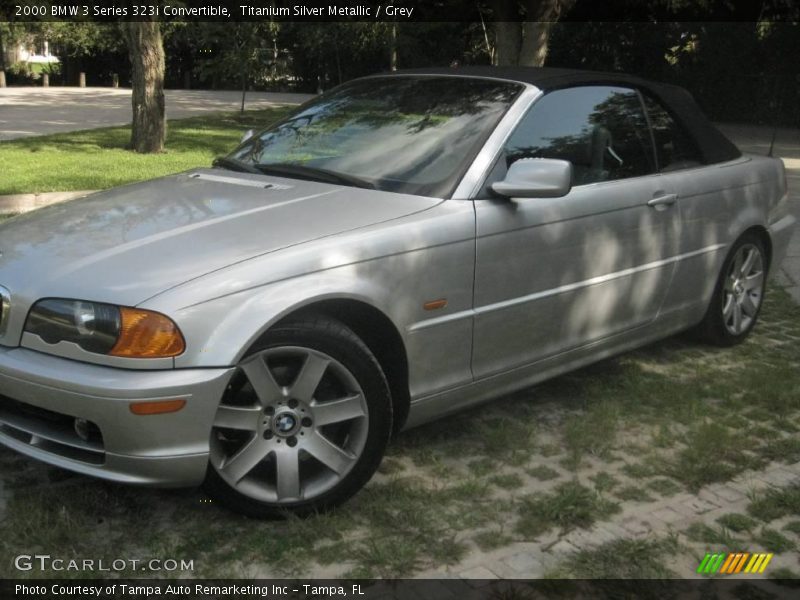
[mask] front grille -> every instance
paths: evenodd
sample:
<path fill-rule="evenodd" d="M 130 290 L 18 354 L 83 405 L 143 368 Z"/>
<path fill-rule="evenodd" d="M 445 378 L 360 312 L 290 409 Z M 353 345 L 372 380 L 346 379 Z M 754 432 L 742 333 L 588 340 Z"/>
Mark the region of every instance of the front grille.
<path fill-rule="evenodd" d="M 102 465 L 106 461 L 102 434 L 98 428 L 90 424 L 87 441 L 83 439 L 75 432 L 75 417 L 29 405 L 0 395 L 0 433 L 36 448 L 66 458 L 94 465 Z"/>

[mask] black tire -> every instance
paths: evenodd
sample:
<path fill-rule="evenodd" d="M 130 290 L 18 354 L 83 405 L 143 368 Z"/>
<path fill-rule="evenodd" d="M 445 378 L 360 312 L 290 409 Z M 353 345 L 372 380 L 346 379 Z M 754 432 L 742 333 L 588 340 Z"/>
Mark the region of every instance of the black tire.
<path fill-rule="evenodd" d="M 737 345 L 745 340 L 755 325 L 764 300 L 768 267 L 768 260 L 763 241 L 758 235 L 752 232 L 746 232 L 733 245 L 720 271 L 710 303 L 703 319 L 694 331 L 697 337 L 706 342 L 717 346 L 726 347 Z M 757 286 L 755 280 L 745 277 L 740 279 L 737 261 L 743 256 L 748 256 L 749 251 L 756 252 L 754 260 L 760 273 Z M 725 311 L 730 302 L 739 305 L 739 309 L 733 308 L 739 311 L 739 327 L 736 326 L 735 316 Z M 749 300 L 755 310 L 750 309 L 749 314 L 744 312 L 740 299 Z M 743 283 L 748 280 L 752 281 L 754 286 L 752 290 L 746 289 Z"/>
<path fill-rule="evenodd" d="M 239 387 L 235 398 L 229 397 L 231 386 L 222 401 L 211 434 L 212 453 L 204 486 L 207 493 L 227 508 L 254 518 L 279 518 L 291 513 L 299 516 L 326 511 L 350 498 L 368 482 L 380 464 L 392 431 L 392 404 L 388 383 L 378 362 L 367 346 L 346 325 L 327 317 L 314 315 L 278 324 L 250 349 L 235 376 L 245 377 L 246 382 Z M 290 377 L 294 350 L 308 353 L 307 357 L 322 356 L 332 359 L 330 365 L 323 367 L 320 383 L 313 387 L 313 399 L 308 403 L 291 399 L 277 407 L 266 406 L 267 417 L 257 416 L 261 430 L 242 432 L 242 437 L 251 435 L 233 455 L 252 443 L 263 446 L 284 442 L 248 471 L 235 486 L 221 474 L 236 456 L 224 456 L 224 446 L 230 442 L 225 435 L 235 436 L 237 432 L 218 426 L 220 413 L 230 402 L 234 406 L 249 390 L 251 399 L 255 388 L 244 368 L 255 361 L 264 361 L 274 383 L 279 381 L 282 369 Z M 321 427 L 304 424 L 317 418 L 320 403 L 318 398 L 335 387 L 347 402 L 357 396 L 366 415 Z M 356 439 L 361 452 L 349 452 L 349 470 L 341 474 L 307 451 L 303 444 L 314 442 L 318 433 L 328 436 L 333 427 L 337 446 L 342 440 L 342 448 Z M 297 457 L 295 466 L 297 473 L 292 479 L 299 493 L 281 498 L 279 453 L 289 451 L 290 444 Z M 289 438 L 282 438 L 285 423 L 292 421 L 294 413 L 279 423 L 278 417 L 290 412 L 290 402 L 296 403 L 292 410 L 297 412 L 296 433 Z M 297 368 L 294 383 L 282 389 L 297 388 L 305 366 L 312 361 L 309 357 Z M 303 481 L 303 471 L 321 478 L 323 484 L 311 479 Z M 337 378 L 354 383 L 358 391 L 341 391 L 348 385 Z M 253 409 L 257 415 L 263 404 L 263 398 L 259 397 Z M 264 500 L 261 494 L 270 494 L 271 484 L 276 497 Z M 276 369 L 274 361 L 284 361 Z M 323 437 L 333 444 L 333 438 Z M 307 492 L 318 488 L 319 493 Z"/>

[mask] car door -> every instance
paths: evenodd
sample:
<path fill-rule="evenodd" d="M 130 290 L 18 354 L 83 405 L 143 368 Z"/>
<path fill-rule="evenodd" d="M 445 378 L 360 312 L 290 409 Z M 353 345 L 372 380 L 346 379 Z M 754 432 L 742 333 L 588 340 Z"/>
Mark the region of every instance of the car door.
<path fill-rule="evenodd" d="M 704 312 L 716 282 L 718 273 L 727 250 L 729 230 L 732 219 L 732 204 L 738 196 L 730 190 L 740 185 L 731 176 L 730 169 L 720 164 L 707 164 L 694 139 L 672 116 L 656 98 L 644 93 L 643 98 L 653 133 L 658 165 L 663 177 L 669 178 L 680 198 L 681 228 L 681 246 L 678 253 L 680 258 L 676 263 L 673 281 L 681 283 L 671 286 L 661 310 L 661 314 L 680 313 L 693 307 Z"/>
<path fill-rule="evenodd" d="M 568 160 L 573 164 L 573 188 L 562 198 L 501 199 L 493 196 L 488 187 L 475 202 L 477 228 L 474 300 L 475 312 L 473 375 L 478 379 L 589 344 L 649 323 L 656 317 L 670 283 L 680 230 L 679 207 L 668 179 L 657 174 L 653 144 L 638 90 L 608 86 L 583 86 L 552 91 L 538 99 L 505 144 L 504 151 L 487 182 L 502 179 L 509 164 L 521 158 L 554 158 Z"/>

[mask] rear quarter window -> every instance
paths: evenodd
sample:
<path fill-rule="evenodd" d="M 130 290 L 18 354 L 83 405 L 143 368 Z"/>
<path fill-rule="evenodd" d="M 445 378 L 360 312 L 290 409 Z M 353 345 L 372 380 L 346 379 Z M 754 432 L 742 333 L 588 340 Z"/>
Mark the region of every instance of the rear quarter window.
<path fill-rule="evenodd" d="M 651 125 L 659 168 L 660 172 L 666 172 L 695 167 L 705 164 L 695 141 L 659 102 L 650 96 L 643 94 L 644 102 Z"/>

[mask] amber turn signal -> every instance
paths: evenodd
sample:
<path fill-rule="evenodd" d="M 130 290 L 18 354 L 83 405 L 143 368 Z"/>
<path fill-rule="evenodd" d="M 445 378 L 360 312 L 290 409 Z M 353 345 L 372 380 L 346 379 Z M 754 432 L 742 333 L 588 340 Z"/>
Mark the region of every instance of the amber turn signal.
<path fill-rule="evenodd" d="M 142 416 L 147 415 L 163 414 L 177 412 L 181 410 L 186 404 L 186 399 L 172 399 L 174 400 L 137 402 L 130 404 L 130 410 L 133 414 Z"/>
<path fill-rule="evenodd" d="M 120 333 L 116 343 L 109 353 L 113 356 L 135 358 L 160 358 L 177 356 L 185 350 L 185 342 L 180 331 L 173 321 L 162 314 L 150 311 L 132 308 L 120 307 L 121 322 Z"/>

